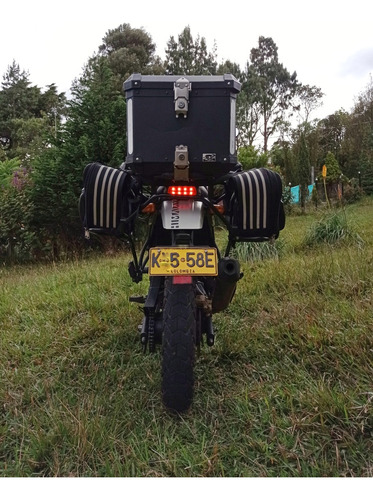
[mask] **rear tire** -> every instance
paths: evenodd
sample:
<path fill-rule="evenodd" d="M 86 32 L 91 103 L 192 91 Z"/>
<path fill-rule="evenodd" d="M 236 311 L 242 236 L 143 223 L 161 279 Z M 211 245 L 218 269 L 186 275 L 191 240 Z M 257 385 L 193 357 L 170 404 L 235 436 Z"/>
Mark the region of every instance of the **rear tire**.
<path fill-rule="evenodd" d="M 164 322 L 162 340 L 162 395 L 164 404 L 168 409 L 179 412 L 187 411 L 192 403 L 194 388 L 195 337 L 196 333 L 196 309 L 194 284 L 173 284 L 172 277 L 166 277 L 165 282 L 164 309 L 163 314 Z"/>

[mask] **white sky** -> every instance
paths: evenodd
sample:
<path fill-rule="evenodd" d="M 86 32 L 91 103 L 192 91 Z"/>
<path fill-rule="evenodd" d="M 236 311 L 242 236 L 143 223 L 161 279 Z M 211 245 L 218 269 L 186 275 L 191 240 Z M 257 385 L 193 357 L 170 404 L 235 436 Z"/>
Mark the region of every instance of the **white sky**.
<path fill-rule="evenodd" d="M 43 88 L 47 84 L 56 83 L 60 92 L 68 92 L 73 79 L 81 74 L 82 67 L 98 48 L 106 32 L 128 22 L 132 28 L 144 28 L 151 36 L 157 47 L 157 54 L 163 57 L 166 44 L 172 34 L 176 39 L 185 26 L 189 25 L 193 36 L 205 36 L 209 50 L 216 40 L 218 60 L 230 59 L 244 68 L 252 48 L 257 46 L 259 36 L 272 37 L 278 47 L 279 59 L 290 72 L 296 71 L 300 83 L 319 86 L 325 94 L 323 107 L 313 113 L 313 118 L 321 118 L 342 108 L 349 112 L 357 95 L 365 89 L 373 72 L 373 2 L 369 0 L 355 0 L 351 2 L 331 0 L 315 0 L 308 2 L 289 0 L 266 0 L 254 3 L 246 0 L 212 2 L 208 0 L 104 0 L 98 1 L 66 0 L 56 3 L 46 0 L 13 0 L 1 6 L 0 19 L 0 78 L 14 59 L 25 70 L 29 71 L 31 83 Z"/>

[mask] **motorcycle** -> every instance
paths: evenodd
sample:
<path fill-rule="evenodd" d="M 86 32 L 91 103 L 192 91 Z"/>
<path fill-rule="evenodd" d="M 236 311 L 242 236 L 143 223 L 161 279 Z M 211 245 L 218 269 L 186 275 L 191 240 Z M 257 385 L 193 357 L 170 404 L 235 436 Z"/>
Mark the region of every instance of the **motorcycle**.
<path fill-rule="evenodd" d="M 133 282 L 138 283 L 148 274 L 149 288 L 146 296 L 134 296 L 129 300 L 140 305 L 143 311 L 143 319 L 139 329 L 140 341 L 144 351 L 154 352 L 157 345 L 161 345 L 162 359 L 162 397 L 164 405 L 171 411 L 184 412 L 191 407 L 194 391 L 194 366 L 197 353 L 205 343 L 211 347 L 216 340 L 212 319 L 213 315 L 225 310 L 232 301 L 238 282 L 243 276 L 239 262 L 229 254 L 238 241 L 265 241 L 277 238 L 285 222 L 281 200 L 282 190 L 281 178 L 277 173 L 265 168 L 244 171 L 237 161 L 232 136 L 235 131 L 235 98 L 240 86 L 231 74 L 220 77 L 148 77 L 135 74 L 125 82 L 128 119 L 127 131 L 128 153 L 125 163 L 118 169 L 95 163 L 89 164 L 84 171 L 80 210 L 87 238 L 91 232 L 113 234 L 128 241 L 133 257 L 128 269 Z M 135 243 L 136 226 L 140 216 L 147 218 L 148 232 L 138 255 Z M 156 118 L 164 114 L 164 94 L 173 99 L 176 122 L 168 119 L 161 122 Z M 228 237 L 227 245 L 223 253 L 219 250 L 215 237 L 216 224 L 226 228 Z M 198 107 L 190 105 L 192 84 L 195 93 L 201 100 Z M 219 85 L 223 87 L 224 105 L 214 93 Z M 226 110 L 222 120 L 218 104 Z M 159 95 L 163 83 L 167 91 Z M 200 154 L 195 154 L 199 147 L 204 151 Z M 219 119 L 227 123 L 221 128 Z M 223 141 L 223 155 L 219 150 Z M 213 89 L 206 90 L 206 83 Z M 197 111 L 202 105 L 203 113 Z M 152 96 L 155 87 L 158 93 Z"/>

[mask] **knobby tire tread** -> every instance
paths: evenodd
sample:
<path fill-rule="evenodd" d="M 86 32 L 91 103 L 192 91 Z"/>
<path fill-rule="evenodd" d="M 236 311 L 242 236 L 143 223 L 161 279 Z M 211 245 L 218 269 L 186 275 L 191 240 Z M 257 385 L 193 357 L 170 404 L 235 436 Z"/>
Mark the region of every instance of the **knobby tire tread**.
<path fill-rule="evenodd" d="M 164 320 L 162 343 L 162 390 L 163 402 L 168 409 L 180 412 L 186 411 L 190 406 L 193 398 L 194 386 L 194 377 L 196 313 L 194 284 L 173 285 L 171 277 L 165 279 Z"/>

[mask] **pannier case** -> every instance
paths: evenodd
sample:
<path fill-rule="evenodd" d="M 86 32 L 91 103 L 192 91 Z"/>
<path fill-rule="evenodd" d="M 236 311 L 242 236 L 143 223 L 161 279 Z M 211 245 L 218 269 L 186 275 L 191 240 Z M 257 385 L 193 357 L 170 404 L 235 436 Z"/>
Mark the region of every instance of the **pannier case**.
<path fill-rule="evenodd" d="M 226 184 L 226 192 L 227 196 L 226 207 L 227 219 L 231 226 L 230 233 L 230 239 L 237 241 L 264 241 L 272 238 L 276 239 L 285 225 L 285 216 L 282 201 L 282 182 L 279 174 L 266 168 L 257 168 L 232 174 Z"/>
<path fill-rule="evenodd" d="M 103 234 L 109 234 L 118 236 L 124 233 L 129 234 L 133 231 L 134 217 L 139 206 L 140 200 L 138 185 L 135 178 L 128 171 L 103 165 L 96 162 L 87 165 L 84 170 L 83 177 L 83 188 L 80 196 L 79 209 L 80 215 L 83 225 L 86 230 Z"/>
<path fill-rule="evenodd" d="M 236 98 L 242 85 L 230 74 L 215 76 L 156 76 L 133 74 L 124 84 L 127 106 L 127 150 L 126 165 L 145 182 L 154 182 L 155 178 L 173 179 L 174 165 L 179 160 L 189 167 L 189 177 L 194 181 L 213 180 L 229 172 L 237 164 L 236 145 Z"/>

